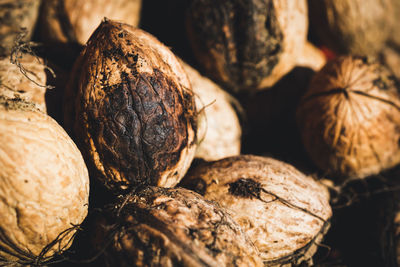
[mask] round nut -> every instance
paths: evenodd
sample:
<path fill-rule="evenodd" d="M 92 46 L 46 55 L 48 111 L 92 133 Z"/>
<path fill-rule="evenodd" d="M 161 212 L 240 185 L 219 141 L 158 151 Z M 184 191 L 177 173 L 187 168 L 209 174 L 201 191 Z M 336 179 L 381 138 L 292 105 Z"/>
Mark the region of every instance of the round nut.
<path fill-rule="evenodd" d="M 50 259 L 56 253 L 61 253 L 71 245 L 77 225 L 81 224 L 87 214 L 88 208 L 89 180 L 87 168 L 79 151 L 71 139 L 61 127 L 50 117 L 34 108 L 34 105 L 18 99 L 10 99 L 0 96 L 0 227 L 1 231 L 0 240 L 0 262 L 4 264 L 12 263 L 29 264 L 42 263 Z"/>

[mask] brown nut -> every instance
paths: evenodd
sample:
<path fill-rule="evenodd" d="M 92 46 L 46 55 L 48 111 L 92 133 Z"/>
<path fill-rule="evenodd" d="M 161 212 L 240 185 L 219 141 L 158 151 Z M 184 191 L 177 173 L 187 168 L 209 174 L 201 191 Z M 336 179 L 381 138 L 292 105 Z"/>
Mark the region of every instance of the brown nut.
<path fill-rule="evenodd" d="M 203 76 L 187 64 L 182 62 L 182 65 L 187 74 L 195 95 L 196 107 L 199 111 L 197 135 L 199 139 L 199 144 L 194 157 L 201 158 L 208 161 L 215 160 L 230 156 L 239 155 L 241 146 L 241 128 L 238 117 L 232 104 L 234 98 L 209 79 Z"/>
<path fill-rule="evenodd" d="M 31 35 L 37 19 L 39 12 L 39 7 L 42 0 L 2 0 L 0 3 L 0 56 L 8 56 L 12 49 L 15 44 L 15 41 L 19 38 L 23 38 L 19 41 L 25 41 L 30 40 Z"/>
<path fill-rule="evenodd" d="M 393 7 L 392 0 L 309 0 L 310 14 L 310 25 L 312 29 L 314 28 L 317 35 L 325 45 L 337 52 L 342 53 L 370 55 L 376 55 L 384 45 L 390 34 L 392 22 L 391 21 Z"/>
<path fill-rule="evenodd" d="M 111 1 L 103 0 L 45 0 L 42 5 L 41 18 L 41 36 L 44 41 L 51 42 L 59 42 L 63 43 L 70 42 L 75 42 L 81 44 L 85 44 L 93 32 L 97 27 L 104 17 L 111 19 L 120 21 L 129 24 L 133 26 L 137 26 L 139 22 L 141 6 L 142 0 L 115 0 Z"/>
<path fill-rule="evenodd" d="M 305 261 L 311 262 L 311 258 L 317 249 L 318 245 L 329 226 L 329 220 L 332 214 L 329 202 L 329 195 L 325 187 L 288 164 L 271 158 L 249 155 L 241 155 L 199 165 L 192 169 L 182 181 L 180 185 L 196 191 L 209 200 L 215 201 L 230 211 L 234 220 L 238 222 L 247 235 L 258 249 L 264 262 L 265 266 L 291 266 Z"/>
<path fill-rule="evenodd" d="M 302 53 L 306 38 L 308 25 L 306 0 L 293 1 L 289 0 L 270 0 L 266 1 L 256 0 L 244 1 L 196 0 L 191 2 L 187 17 L 188 32 L 195 55 L 209 76 L 226 87 L 236 91 L 245 88 L 259 89 L 272 85 L 295 66 L 297 56 Z"/>
<path fill-rule="evenodd" d="M 346 179 L 361 178 L 374 174 L 400 163 L 400 99 L 399 88 L 395 78 L 382 66 L 362 57 L 348 56 L 339 58 L 330 62 L 319 72 L 313 78 L 308 90 L 303 97 L 297 109 L 297 120 L 304 146 L 314 163 L 323 171 L 330 175 Z"/>
<path fill-rule="evenodd" d="M 46 103 L 45 99 L 46 87 L 46 74 L 45 69 L 46 67 L 42 59 L 29 54 L 22 54 L 21 57 L 16 59 L 20 67 L 10 62 L 10 58 L 8 57 L 0 59 L 0 94 L 13 99 L 15 95 L 27 101 L 35 103 L 40 110 L 46 113 Z"/>
<path fill-rule="evenodd" d="M 34 108 L 33 104 L 25 102 L 19 99 L 10 99 L 0 96 L 0 243 L 0 264 L 19 263 L 25 265 L 41 264 L 51 259 L 54 254 L 63 252 L 70 246 L 78 225 L 82 223 L 87 214 L 88 208 L 89 183 L 88 172 L 80 152 L 66 132 L 50 117 Z"/>
<path fill-rule="evenodd" d="M 123 197 L 120 202 L 105 213 L 101 218 L 96 220 L 96 234 L 93 243 L 100 249 L 104 249 L 104 261 L 110 266 L 231 266 L 262 266 L 262 262 L 255 247 L 247 238 L 239 226 L 226 211 L 214 203 L 206 200 L 196 193 L 183 188 L 171 189 L 148 187 L 134 196 L 130 195 Z"/>
<path fill-rule="evenodd" d="M 99 26 L 77 60 L 69 89 L 69 99 L 75 99 L 76 118 L 75 123 L 75 133 L 80 143 L 88 164 L 97 172 L 96 176 L 109 188 L 118 190 L 142 184 L 172 187 L 177 184 L 186 172 L 194 156 L 196 145 L 196 128 L 197 114 L 190 84 L 182 67 L 171 51 L 148 33 L 125 24 L 105 20 Z M 74 106 L 66 102 L 67 117 L 74 111 Z"/>

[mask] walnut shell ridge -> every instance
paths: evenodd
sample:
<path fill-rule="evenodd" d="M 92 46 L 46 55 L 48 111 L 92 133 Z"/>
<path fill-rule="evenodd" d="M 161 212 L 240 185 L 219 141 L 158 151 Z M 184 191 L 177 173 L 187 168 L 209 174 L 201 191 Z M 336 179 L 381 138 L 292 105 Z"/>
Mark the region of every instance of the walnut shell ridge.
<path fill-rule="evenodd" d="M 345 56 L 330 62 L 319 72 L 313 78 L 308 89 L 299 104 L 296 115 L 298 127 L 302 137 L 303 143 L 310 157 L 317 166 L 328 175 L 338 178 L 345 179 L 361 178 L 378 173 L 385 169 L 393 167 L 400 162 L 400 101 L 399 86 L 394 76 L 382 66 L 363 57 Z"/>
<path fill-rule="evenodd" d="M 60 43 L 75 42 L 81 44 L 85 44 L 93 32 L 97 27 L 104 17 L 126 23 L 137 27 L 139 23 L 142 0 L 115 0 L 111 1 L 105 0 L 44 0 L 42 6 L 40 22 L 41 22 L 41 35 L 42 39 L 48 42 L 62 42 Z"/>
<path fill-rule="evenodd" d="M 324 235 L 329 227 L 329 223 L 332 213 L 329 203 L 329 194 L 325 187 L 312 178 L 305 175 L 290 165 L 272 158 L 249 155 L 240 155 L 213 162 L 203 163 L 190 170 L 187 176 L 181 181 L 180 186 L 193 190 L 203 195 L 205 199 L 215 201 L 228 210 L 234 220 L 238 222 L 250 239 L 258 249 L 265 266 L 296 266 L 302 262 L 312 263 L 311 259 Z"/>
<path fill-rule="evenodd" d="M 75 116 L 74 130 L 87 162 L 96 173 L 97 177 L 110 189 L 122 190 L 142 184 L 172 187 L 178 183 L 189 167 L 196 149 L 197 114 L 192 90 L 186 74 L 177 59 L 170 50 L 151 35 L 141 30 L 128 25 L 105 19 L 91 37 L 77 61 L 67 95 L 75 101 Z M 73 105 L 69 104 L 67 99 L 66 110 L 74 112 Z"/>
<path fill-rule="evenodd" d="M 42 263 L 50 259 L 56 253 L 61 253 L 71 245 L 77 225 L 81 224 L 87 214 L 88 209 L 89 181 L 88 172 L 81 153 L 68 135 L 52 118 L 37 110 L 33 104 L 25 102 L 19 99 L 10 99 L 0 96 L 0 233 L 0 263 L 5 264 L 12 263 L 29 264 Z"/>
<path fill-rule="evenodd" d="M 258 251 L 243 232 L 240 227 L 223 208 L 219 207 L 216 203 L 206 200 L 195 192 L 182 188 L 165 188 L 149 187 L 133 195 L 125 196 L 115 205 L 102 214 L 99 219 L 94 220 L 96 225 L 93 229 L 96 229 L 93 242 L 101 250 L 105 244 L 109 244 L 104 251 L 104 261 L 110 266 L 229 266 L 262 266 L 262 262 L 258 255 Z"/>

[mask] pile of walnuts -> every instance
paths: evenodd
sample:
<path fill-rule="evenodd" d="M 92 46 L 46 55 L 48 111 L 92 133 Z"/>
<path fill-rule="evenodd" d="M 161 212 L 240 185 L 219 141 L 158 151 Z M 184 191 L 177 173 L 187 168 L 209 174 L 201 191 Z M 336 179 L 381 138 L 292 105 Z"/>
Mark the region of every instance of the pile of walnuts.
<path fill-rule="evenodd" d="M 397 38 L 389 36 L 397 30 L 396 14 L 400 13 L 400 5 L 394 0 L 343 1 L 327 0 L 231 0 L 154 1 L 126 0 L 111 1 L 97 0 L 19 0 L 0 2 L 0 212 L 0 266 L 42 266 L 51 264 L 65 266 L 329 266 L 354 263 L 346 258 L 348 252 L 329 234 L 347 236 L 338 226 L 342 207 L 351 208 L 360 198 L 389 191 L 392 197 L 398 190 L 396 179 L 400 162 L 400 89 L 395 70 L 399 67 Z M 385 236 L 380 247 L 395 252 L 382 254 L 381 265 L 400 259 L 397 231 L 398 196 L 376 204 L 385 206 L 380 213 L 376 236 Z M 356 190 L 360 184 L 366 187 L 367 195 Z M 379 185 L 372 184 L 380 176 Z"/>

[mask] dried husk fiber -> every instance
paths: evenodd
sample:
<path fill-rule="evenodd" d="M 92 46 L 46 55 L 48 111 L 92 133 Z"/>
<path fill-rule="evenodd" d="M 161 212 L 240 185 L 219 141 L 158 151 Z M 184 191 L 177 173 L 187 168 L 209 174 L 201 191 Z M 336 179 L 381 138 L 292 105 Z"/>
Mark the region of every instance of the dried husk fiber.
<path fill-rule="evenodd" d="M 11 63 L 10 58 L 7 57 L 0 59 L 0 94 L 13 99 L 15 95 L 27 101 L 35 103 L 40 110 L 46 113 L 46 103 L 45 99 L 46 87 L 46 67 L 42 58 L 28 54 L 21 54 L 16 60 L 18 65 Z"/>
<path fill-rule="evenodd" d="M 88 172 L 81 154 L 75 144 L 62 128 L 50 117 L 36 109 L 34 104 L 26 102 L 20 99 L 10 99 L 0 95 L 0 261 L 0 265 L 39 265 L 51 260 L 52 256 L 61 253 L 71 245 L 75 232 L 86 216 L 88 209 L 89 181 Z"/>
<path fill-rule="evenodd" d="M 39 13 L 39 7 L 42 0 L 2 0 L 0 3 L 0 56 L 8 56 L 11 52 L 16 40 L 21 37 L 24 37 L 20 41 L 25 41 L 30 40 L 32 33 L 34 27 Z M 24 36 L 20 35 L 23 34 Z"/>
<path fill-rule="evenodd" d="M 383 170 L 394 166 L 400 162 L 400 100 L 399 89 L 396 79 L 382 66 L 363 57 L 351 56 L 343 56 L 327 64 L 312 80 L 308 90 L 303 97 L 297 109 L 297 120 L 304 146 L 313 162 L 324 172 L 334 177 L 345 179 L 361 178 L 378 173 Z"/>
<path fill-rule="evenodd" d="M 239 226 L 224 209 L 220 208 L 216 203 L 208 201 L 196 193 L 182 188 L 170 189 L 153 187 L 149 187 L 135 194 L 122 197 L 119 203 L 109 207 L 96 221 L 94 243 L 99 249 L 104 249 L 104 261 L 109 266 L 258 266 L 262 266 L 262 262 L 255 247 L 248 239 Z"/>
<path fill-rule="evenodd" d="M 241 128 L 239 119 L 234 108 L 235 99 L 216 84 L 207 78 L 203 76 L 193 68 L 187 64 L 182 62 L 182 66 L 187 74 L 195 96 L 196 107 L 199 112 L 198 123 L 198 131 L 197 133 L 199 144 L 196 150 L 195 158 L 201 158 L 208 161 L 217 160 L 223 158 L 240 154 L 241 142 Z"/>
<path fill-rule="evenodd" d="M 40 21 L 41 23 L 41 37 L 45 42 L 74 43 L 85 44 L 88 40 L 90 36 L 97 27 L 104 17 L 126 23 L 134 26 L 138 26 L 140 17 L 141 4 L 141 0 L 115 0 L 111 1 L 105 0 L 47 0 L 43 2 Z"/>
<path fill-rule="evenodd" d="M 332 214 L 329 202 L 329 194 L 326 188 L 312 178 L 305 175 L 290 165 L 272 158 L 250 155 L 242 155 L 226 158 L 218 161 L 201 164 L 192 169 L 185 178 L 181 181 L 180 185 L 193 190 L 203 195 L 206 199 L 218 202 L 221 206 L 227 208 L 257 248 L 266 266 L 293 266 L 302 263 L 309 267 L 312 263 L 311 259 L 329 226 L 329 220 Z"/>
<path fill-rule="evenodd" d="M 110 189 L 118 191 L 142 184 L 171 187 L 177 184 L 188 168 L 194 156 L 196 145 L 196 129 L 197 114 L 192 90 L 186 74 L 178 61 L 171 51 L 150 34 L 128 25 L 105 19 L 91 37 L 75 64 L 70 85 L 66 94 L 65 115 L 71 117 L 76 110 L 74 129 L 76 136 L 86 157 L 86 161 L 96 173 L 96 177 Z"/>
<path fill-rule="evenodd" d="M 190 40 L 197 59 L 201 64 L 208 76 L 217 81 L 227 88 L 234 90 L 265 88 L 272 85 L 294 67 L 297 58 L 303 51 L 306 39 L 308 25 L 306 0 L 290 1 L 271 0 L 265 1 L 256 0 L 246 1 L 196 0 L 191 2 L 187 16 L 187 24 Z"/>
<path fill-rule="evenodd" d="M 341 53 L 369 55 L 376 55 L 382 48 L 390 35 L 392 28 L 392 22 L 393 0 L 387 0 L 308 0 L 310 12 L 310 25 L 315 31 L 323 43 L 325 45 L 337 52 Z"/>

